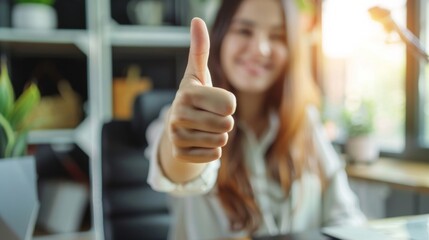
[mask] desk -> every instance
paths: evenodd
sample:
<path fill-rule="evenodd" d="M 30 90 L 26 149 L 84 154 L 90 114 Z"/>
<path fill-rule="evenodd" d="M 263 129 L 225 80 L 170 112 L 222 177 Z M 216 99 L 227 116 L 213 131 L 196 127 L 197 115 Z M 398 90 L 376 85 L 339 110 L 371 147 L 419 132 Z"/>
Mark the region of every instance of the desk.
<path fill-rule="evenodd" d="M 429 214 L 424 215 L 399 217 L 382 219 L 369 221 L 366 225 L 355 228 L 355 231 L 360 231 L 360 229 L 367 229 L 376 231 L 378 233 L 386 235 L 385 239 L 394 240 L 406 240 L 410 239 L 417 240 L 425 240 L 429 239 Z M 320 230 L 314 230 L 306 232 L 280 236 L 260 237 L 251 238 L 254 240 L 330 240 L 335 239 L 322 234 Z M 349 237 L 355 237 L 354 235 Z"/>
<path fill-rule="evenodd" d="M 251 239 L 253 240 L 329 240 L 333 238 L 331 238 L 322 234 L 319 230 L 315 230 L 311 231 L 300 233 L 291 234 L 279 236 L 261 237 L 255 237 Z"/>
<path fill-rule="evenodd" d="M 405 160 L 398 160 L 386 158 L 382 158 L 371 164 L 349 164 L 346 169 L 349 177 L 351 178 L 375 182 L 384 183 L 398 188 L 405 189 L 420 193 L 429 193 L 429 163 L 412 162 Z"/>
<path fill-rule="evenodd" d="M 377 231 L 389 234 L 393 234 L 396 236 L 389 239 L 393 240 L 401 240 L 406 239 L 421 240 L 425 240 L 429 239 L 429 213 L 424 215 L 399 217 L 382 219 L 369 221 L 366 226 Z M 241 239 L 233 239 L 236 240 L 312 240 L 332 240 L 333 238 L 323 235 L 320 230 L 315 229 L 307 232 L 278 236 L 260 237 Z M 69 234 L 35 237 L 34 240 L 94 240 L 95 236 L 91 231 L 86 233 L 76 234 Z"/>
<path fill-rule="evenodd" d="M 399 217 L 383 219 L 370 221 L 368 224 L 371 228 L 390 236 L 392 240 L 400 239 L 429 240 L 429 213 L 424 215 Z"/>

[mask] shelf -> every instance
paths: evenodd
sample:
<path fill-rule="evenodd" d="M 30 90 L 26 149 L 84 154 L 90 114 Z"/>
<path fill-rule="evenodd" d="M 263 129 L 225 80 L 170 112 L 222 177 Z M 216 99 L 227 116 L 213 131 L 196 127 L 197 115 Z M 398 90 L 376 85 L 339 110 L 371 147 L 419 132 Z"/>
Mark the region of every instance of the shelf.
<path fill-rule="evenodd" d="M 89 44 L 87 30 L 61 30 L 63 29 L 41 31 L 41 30 L 16 29 L 12 28 L 0 28 L 0 43 L 7 43 L 17 47 L 12 49 L 16 51 L 32 53 L 47 52 L 64 52 L 69 53 L 71 48 L 78 49 L 87 55 Z M 20 47 L 24 47 L 24 49 L 20 49 Z M 38 45 L 36 48 L 34 44 Z"/>
<path fill-rule="evenodd" d="M 90 119 L 85 119 L 80 125 L 73 129 L 58 129 L 40 130 L 36 130 L 30 131 L 29 135 L 27 140 L 28 144 L 43 144 L 64 145 L 77 144 L 83 151 L 89 155 L 91 152 L 93 145 L 91 141 L 91 129 L 92 127 Z"/>
<path fill-rule="evenodd" d="M 0 28 L 0 41 L 5 42 L 16 42 L 39 43 L 70 44 L 74 44 L 78 39 L 87 38 L 86 30 L 64 30 L 60 29 L 56 30 L 47 30 L 45 31 L 39 30 L 17 29 L 11 28 Z"/>
<path fill-rule="evenodd" d="M 29 133 L 28 139 L 28 143 L 31 144 L 71 144 L 75 143 L 75 130 L 73 129 L 57 129 L 53 130 L 34 130 Z"/>
<path fill-rule="evenodd" d="M 95 239 L 95 235 L 93 231 L 89 231 L 85 232 L 68 233 L 60 234 L 55 234 L 43 236 L 34 236 L 33 239 L 36 240 L 91 240 Z"/>
<path fill-rule="evenodd" d="M 112 26 L 111 31 L 111 42 L 112 46 L 119 47 L 150 47 L 179 48 L 185 48 L 189 47 L 190 40 L 189 31 L 189 27 L 167 26 L 158 26 L 154 27 L 150 26 Z"/>

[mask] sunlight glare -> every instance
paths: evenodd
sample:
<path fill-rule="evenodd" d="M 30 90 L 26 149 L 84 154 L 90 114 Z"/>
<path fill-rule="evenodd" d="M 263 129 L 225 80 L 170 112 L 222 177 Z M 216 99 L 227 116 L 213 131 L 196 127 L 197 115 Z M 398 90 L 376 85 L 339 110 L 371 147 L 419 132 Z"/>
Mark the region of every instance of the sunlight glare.
<path fill-rule="evenodd" d="M 380 36 L 383 32 L 382 25 L 372 20 L 368 12 L 369 8 L 376 5 L 377 1 L 349 0 L 326 0 L 323 11 L 322 22 L 322 45 L 324 54 L 331 58 L 345 58 L 349 56 L 361 46 L 364 42 L 368 42 L 375 36 Z"/>

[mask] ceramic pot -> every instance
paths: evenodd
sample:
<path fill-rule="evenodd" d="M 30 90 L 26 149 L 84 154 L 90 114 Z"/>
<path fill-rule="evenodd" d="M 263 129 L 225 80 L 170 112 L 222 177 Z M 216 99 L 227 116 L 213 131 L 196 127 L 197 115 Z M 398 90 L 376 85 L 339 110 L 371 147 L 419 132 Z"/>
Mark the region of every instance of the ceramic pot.
<path fill-rule="evenodd" d="M 159 0 L 131 0 L 127 5 L 127 13 L 130 20 L 133 24 L 143 25 L 156 26 L 162 25 L 163 21 L 163 2 Z"/>
<path fill-rule="evenodd" d="M 17 4 L 13 7 L 12 14 L 12 27 L 16 28 L 31 29 L 39 29 L 37 30 L 46 29 L 53 29 L 57 27 L 57 15 L 55 9 L 51 6 L 42 4 L 30 3 L 21 3 Z"/>
<path fill-rule="evenodd" d="M 35 161 L 34 157 L 20 157 L 5 159 L 0 159 L 0 233 L 1 239 L 16 240 L 31 240 L 39 208 L 39 204 L 37 190 L 37 178 Z"/>
<path fill-rule="evenodd" d="M 370 135 L 364 135 L 362 136 L 357 136 L 351 137 L 347 140 L 345 148 L 346 148 L 346 154 L 349 159 L 353 162 L 360 163 L 371 163 L 377 160 L 379 156 L 379 148 L 377 143 L 374 137 Z"/>

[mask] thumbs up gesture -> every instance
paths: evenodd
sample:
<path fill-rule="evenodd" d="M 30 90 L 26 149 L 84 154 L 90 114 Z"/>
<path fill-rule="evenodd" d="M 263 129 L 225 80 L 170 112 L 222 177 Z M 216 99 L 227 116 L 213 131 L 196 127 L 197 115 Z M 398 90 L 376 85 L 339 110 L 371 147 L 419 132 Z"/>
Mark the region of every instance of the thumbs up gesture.
<path fill-rule="evenodd" d="M 194 18 L 191 23 L 191 42 L 187 68 L 169 112 L 166 122 L 166 133 L 172 148 L 171 157 L 182 162 L 195 163 L 206 163 L 220 158 L 222 153 L 221 148 L 228 142 L 228 132 L 232 130 L 234 123 L 232 115 L 235 111 L 236 105 L 236 100 L 233 94 L 223 89 L 212 86 L 211 77 L 207 66 L 210 44 L 208 31 L 204 21 L 198 18 Z"/>

